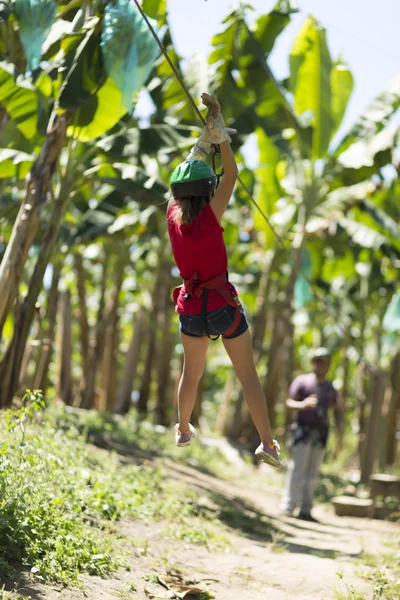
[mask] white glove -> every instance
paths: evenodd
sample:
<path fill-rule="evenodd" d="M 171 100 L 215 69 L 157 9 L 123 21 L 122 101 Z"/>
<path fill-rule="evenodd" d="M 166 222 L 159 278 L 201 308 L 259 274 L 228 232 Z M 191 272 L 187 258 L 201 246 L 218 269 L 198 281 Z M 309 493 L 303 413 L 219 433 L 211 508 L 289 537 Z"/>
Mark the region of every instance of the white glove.
<path fill-rule="evenodd" d="M 202 97 L 203 104 L 208 108 L 205 127 L 199 139 L 188 155 L 187 160 L 200 160 L 205 161 L 212 149 L 213 145 L 218 145 L 226 141 L 231 142 L 230 135 L 236 134 L 237 130 L 230 128 L 226 128 L 224 122 L 218 100 L 213 96 L 203 92 Z"/>
<path fill-rule="evenodd" d="M 207 155 L 212 151 L 212 144 L 207 142 L 203 141 L 202 136 L 201 136 L 195 145 L 191 150 L 186 160 L 200 160 L 206 163 Z"/>
<path fill-rule="evenodd" d="M 204 131 L 196 144 L 191 150 L 186 160 L 201 160 L 204 162 L 206 162 L 207 155 L 211 152 L 215 144 L 208 142 L 204 141 Z M 237 133 L 237 130 L 232 128 L 225 128 L 226 137 L 229 142 L 231 141 L 230 135 L 233 135 Z"/>
<path fill-rule="evenodd" d="M 205 127 L 202 136 L 203 141 L 212 144 L 218 145 L 226 141 L 230 142 L 231 139 L 226 129 L 219 102 L 214 96 L 206 93 L 203 93 L 201 97 L 204 105 L 208 108 Z"/>

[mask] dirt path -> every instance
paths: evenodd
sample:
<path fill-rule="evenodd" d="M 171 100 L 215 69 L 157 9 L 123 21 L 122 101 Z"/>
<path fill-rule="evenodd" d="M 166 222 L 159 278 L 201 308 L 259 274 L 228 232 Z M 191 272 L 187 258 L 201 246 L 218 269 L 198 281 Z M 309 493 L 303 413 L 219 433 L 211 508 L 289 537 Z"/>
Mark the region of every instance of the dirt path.
<path fill-rule="evenodd" d="M 316 506 L 314 513 L 320 523 L 309 523 L 280 516 L 278 507 L 280 492 L 278 488 L 269 488 L 267 493 L 251 489 L 240 480 L 227 482 L 181 464 L 166 462 L 167 473 L 172 480 L 183 481 L 199 494 L 199 502 L 210 503 L 210 493 L 220 509 L 235 507 L 246 518 L 235 523 L 229 510 L 220 513 L 230 515 L 230 550 L 216 551 L 177 540 L 167 540 L 161 536 L 165 523 L 123 522 L 119 524 L 122 535 L 142 541 L 143 555 L 127 547 L 130 572 L 122 571 L 113 578 L 105 580 L 95 577 L 84 577 L 82 590 L 63 590 L 21 582 L 19 594 L 30 594 L 32 600 L 113 600 L 117 597 L 132 600 L 175 597 L 161 586 L 143 579 L 146 574 L 163 574 L 169 569 L 179 568 L 187 582 L 196 582 L 200 588 L 210 590 L 217 600 L 311 600 L 332 600 L 336 586 L 340 585 L 337 573 L 342 573 L 346 584 L 354 586 L 368 600 L 372 598 L 371 588 L 357 576 L 358 568 L 353 559 L 363 552 L 375 554 L 384 551 L 385 543 L 399 533 L 398 525 L 379 521 L 335 517 L 329 506 Z M 256 515 L 259 523 L 260 513 L 267 527 L 274 526 L 273 542 L 267 542 L 263 531 L 253 531 L 252 524 Z M 260 477 L 270 475 L 269 467 L 263 465 L 258 473 Z"/>

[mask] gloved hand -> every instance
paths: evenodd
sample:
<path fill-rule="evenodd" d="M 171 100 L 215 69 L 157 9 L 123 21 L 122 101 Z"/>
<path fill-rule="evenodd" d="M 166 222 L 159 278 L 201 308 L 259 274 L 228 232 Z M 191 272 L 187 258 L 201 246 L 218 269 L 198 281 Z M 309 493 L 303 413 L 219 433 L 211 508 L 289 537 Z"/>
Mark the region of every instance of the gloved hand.
<path fill-rule="evenodd" d="M 236 134 L 237 130 L 230 128 L 225 128 L 225 126 L 218 100 L 213 96 L 203 92 L 202 97 L 203 104 L 208 108 L 205 126 L 201 136 L 196 144 L 192 149 L 186 160 L 201 160 L 205 161 L 207 156 L 211 151 L 213 145 L 218 145 L 226 141 L 231 142 L 230 135 Z"/>
<path fill-rule="evenodd" d="M 203 93 L 201 97 L 204 105 L 208 108 L 205 127 L 202 136 L 203 141 L 209 143 L 218 145 L 226 141 L 230 142 L 231 140 L 229 133 L 237 133 L 236 130 L 228 130 L 226 129 L 219 102 L 214 96 L 206 93 Z"/>

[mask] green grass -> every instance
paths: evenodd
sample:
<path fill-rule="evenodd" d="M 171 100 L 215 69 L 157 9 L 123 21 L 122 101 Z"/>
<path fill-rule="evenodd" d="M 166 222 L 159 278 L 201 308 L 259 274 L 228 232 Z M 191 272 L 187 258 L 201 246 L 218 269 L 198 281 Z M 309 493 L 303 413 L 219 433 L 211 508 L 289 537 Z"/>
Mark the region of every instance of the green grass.
<path fill-rule="evenodd" d="M 377 554 L 363 554 L 356 562 L 362 567 L 360 571 L 359 576 L 370 585 L 370 590 L 373 596 L 373 600 L 400 600 L 400 543 L 396 542 L 391 548 L 392 552 L 381 555 Z M 354 588 L 354 586 L 348 584 L 344 581 L 342 573 L 336 573 L 341 582 L 335 589 L 333 595 L 333 600 L 365 600 L 365 596 Z"/>
<path fill-rule="evenodd" d="M 69 412 L 60 407 L 52 407 L 49 415 L 57 424 L 57 428 L 74 429 L 83 434 L 87 441 L 107 448 L 114 447 L 120 454 L 129 453 L 144 456 L 169 458 L 196 468 L 224 479 L 228 479 L 235 474 L 235 469 L 216 447 L 203 444 L 200 439 L 196 439 L 196 443 L 187 448 L 183 451 L 175 445 L 173 430 L 155 425 L 148 421 L 138 418 L 135 409 L 123 417 L 107 413 L 103 413 L 94 410 L 90 411 Z"/>
<path fill-rule="evenodd" d="M 400 542 L 397 541 L 389 547 L 391 551 L 381 555 L 375 554 L 374 555 L 366 554 L 361 557 L 358 562 L 363 567 L 369 567 L 362 570 L 361 575 L 367 582 L 371 584 L 374 593 L 373 600 L 383 599 L 384 600 L 398 600 L 400 597 Z"/>
<path fill-rule="evenodd" d="M 174 490 L 167 484 L 161 468 L 121 463 L 116 453 L 109 453 L 89 447 L 79 429 L 71 424 L 60 427 L 56 415 L 49 413 L 42 425 L 27 426 L 28 421 L 32 420 L 34 409 L 42 409 L 39 405 L 29 403 L 19 411 L 3 415 L 1 419 L 0 476 L 0 573 L 11 575 L 19 568 L 28 569 L 39 579 L 64 583 L 77 583 L 80 572 L 104 576 L 123 562 L 114 523 L 122 517 L 146 520 L 172 520 L 175 526 L 190 529 L 190 517 L 195 514 L 196 501 L 195 494 L 189 491 L 185 496 L 178 487 Z"/>
<path fill-rule="evenodd" d="M 139 556 L 147 555 L 150 549 L 146 540 L 122 538 L 117 522 L 121 519 L 161 522 L 164 537 L 211 548 L 226 548 L 230 545 L 229 530 L 270 541 L 273 529 L 266 517 L 239 499 L 228 500 L 225 496 L 206 490 L 200 494 L 185 483 L 169 479 L 163 466 L 163 457 L 175 457 L 171 432 L 154 436 L 154 427 L 143 422 L 137 424 L 132 415 L 116 421 L 108 416 L 95 413 L 67 413 L 59 408 L 43 409 L 41 397 L 28 394 L 20 410 L 0 414 L 0 571 L 4 577 L 11 577 L 21 571 L 30 571 L 35 578 L 43 582 L 57 582 L 63 584 L 78 584 L 82 572 L 105 577 L 117 568 L 128 567 L 126 555 L 127 546 Z M 226 468 L 226 462 L 216 449 L 195 444 L 188 460 L 196 461 L 198 470 L 216 471 Z M 117 449 L 111 452 L 86 442 L 99 442 L 99 446 L 108 446 L 111 439 Z"/>
<path fill-rule="evenodd" d="M 340 582 L 335 588 L 333 592 L 332 600 L 366 600 L 365 595 L 356 590 L 354 586 L 347 584 L 344 580 L 343 573 L 338 571 L 337 576 Z"/>

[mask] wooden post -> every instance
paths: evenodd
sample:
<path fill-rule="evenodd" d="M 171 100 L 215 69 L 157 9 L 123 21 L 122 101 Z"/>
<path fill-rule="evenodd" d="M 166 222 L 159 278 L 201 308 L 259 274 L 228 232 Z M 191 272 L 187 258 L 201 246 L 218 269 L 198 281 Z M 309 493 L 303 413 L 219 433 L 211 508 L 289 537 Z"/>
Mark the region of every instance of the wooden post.
<path fill-rule="evenodd" d="M 68 405 L 72 403 L 73 386 L 72 381 L 72 320 L 71 297 L 71 292 L 67 289 L 62 296 L 62 308 L 61 331 L 61 349 L 60 368 L 58 386 L 58 397 L 60 398 Z"/>
<path fill-rule="evenodd" d="M 379 452 L 381 439 L 381 413 L 385 389 L 385 374 L 379 369 L 375 368 L 371 370 L 371 383 L 368 400 L 370 405 L 370 413 L 368 423 L 366 440 L 363 459 L 361 465 L 361 483 L 368 483 L 370 475 L 372 474 L 376 460 L 379 456 Z"/>

